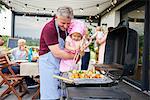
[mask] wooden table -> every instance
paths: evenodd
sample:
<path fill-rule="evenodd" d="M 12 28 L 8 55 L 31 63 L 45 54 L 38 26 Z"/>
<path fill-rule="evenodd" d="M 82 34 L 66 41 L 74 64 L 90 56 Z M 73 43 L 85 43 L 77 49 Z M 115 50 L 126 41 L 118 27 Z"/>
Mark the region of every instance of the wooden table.
<path fill-rule="evenodd" d="M 39 66 L 37 65 L 40 65 L 36 62 L 22 62 L 24 63 L 20 63 L 20 75 L 23 76 L 35 76 L 39 75 Z M 38 77 L 37 81 L 39 84 L 39 85 L 36 92 L 34 94 L 32 98 L 32 100 L 35 100 L 36 97 L 40 95 L 40 81 Z"/>
<path fill-rule="evenodd" d="M 39 67 L 37 62 L 22 62 L 24 63 L 20 63 L 20 75 L 23 76 L 35 76 L 39 75 Z"/>

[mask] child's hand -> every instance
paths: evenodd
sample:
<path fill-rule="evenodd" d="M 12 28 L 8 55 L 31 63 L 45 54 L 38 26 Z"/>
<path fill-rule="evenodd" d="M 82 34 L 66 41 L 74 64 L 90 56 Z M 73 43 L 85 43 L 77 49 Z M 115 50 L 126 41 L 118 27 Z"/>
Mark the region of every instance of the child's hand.
<path fill-rule="evenodd" d="M 81 51 L 84 51 L 84 44 L 82 47 L 81 46 L 79 50 Z"/>
<path fill-rule="evenodd" d="M 80 49 L 80 43 L 77 43 L 75 49 L 77 49 L 75 50 Z"/>
<path fill-rule="evenodd" d="M 80 51 L 80 55 L 81 57 L 84 56 L 85 53 L 84 50 L 82 51 Z"/>

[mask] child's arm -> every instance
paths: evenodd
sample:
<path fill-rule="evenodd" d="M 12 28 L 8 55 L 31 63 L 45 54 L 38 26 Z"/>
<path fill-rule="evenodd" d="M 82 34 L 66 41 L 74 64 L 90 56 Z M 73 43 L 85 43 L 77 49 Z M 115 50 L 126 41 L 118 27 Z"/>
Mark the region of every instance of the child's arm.
<path fill-rule="evenodd" d="M 92 43 L 93 39 L 90 39 L 86 45 L 85 44 L 85 49 Z"/>
<path fill-rule="evenodd" d="M 70 36 L 67 36 L 65 42 L 65 49 L 69 50 L 73 51 L 71 50 L 76 50 L 76 48 L 71 45 L 72 39 L 71 40 Z"/>
<path fill-rule="evenodd" d="M 97 35 L 98 32 L 95 32 L 91 37 L 91 39 L 95 39 Z"/>
<path fill-rule="evenodd" d="M 67 41 L 66 40 L 65 47 L 67 50 L 76 50 L 76 48 L 69 45 L 71 44 Z"/>
<path fill-rule="evenodd" d="M 84 41 L 82 45 L 82 48 L 80 49 L 84 50 L 92 43 L 93 39 L 94 38 L 86 37 L 85 36 Z"/>

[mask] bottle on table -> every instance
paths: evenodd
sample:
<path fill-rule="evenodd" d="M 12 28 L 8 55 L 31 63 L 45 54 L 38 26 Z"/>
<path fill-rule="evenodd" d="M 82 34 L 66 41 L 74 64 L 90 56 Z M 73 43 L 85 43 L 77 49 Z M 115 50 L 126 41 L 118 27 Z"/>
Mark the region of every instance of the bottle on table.
<path fill-rule="evenodd" d="M 32 48 L 30 48 L 28 54 L 28 61 L 31 62 L 32 60 Z"/>

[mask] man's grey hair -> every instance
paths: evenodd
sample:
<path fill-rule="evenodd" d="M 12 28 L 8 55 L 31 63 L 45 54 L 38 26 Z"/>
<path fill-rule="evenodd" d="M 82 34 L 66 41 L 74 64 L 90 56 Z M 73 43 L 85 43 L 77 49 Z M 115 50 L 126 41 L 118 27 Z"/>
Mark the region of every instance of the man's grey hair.
<path fill-rule="evenodd" d="M 66 17 L 72 19 L 74 15 L 73 14 L 73 9 L 70 7 L 65 6 L 63 7 L 59 7 L 57 10 L 56 16 L 61 16 Z"/>

